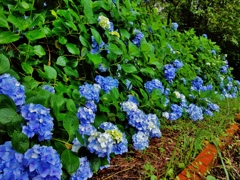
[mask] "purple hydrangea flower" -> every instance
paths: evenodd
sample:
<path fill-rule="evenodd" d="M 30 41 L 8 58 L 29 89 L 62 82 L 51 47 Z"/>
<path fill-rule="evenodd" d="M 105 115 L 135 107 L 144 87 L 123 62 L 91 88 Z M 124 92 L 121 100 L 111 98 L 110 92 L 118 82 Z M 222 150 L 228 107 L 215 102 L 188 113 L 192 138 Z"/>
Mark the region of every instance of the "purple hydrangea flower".
<path fill-rule="evenodd" d="M 92 85 L 92 84 L 85 83 L 84 85 L 80 86 L 79 85 L 79 89 L 80 97 L 84 97 L 85 98 L 89 101 L 92 101 L 99 102 L 99 96 L 101 87 L 97 84 Z"/>
<path fill-rule="evenodd" d="M 110 76 L 104 77 L 100 75 L 97 75 L 95 78 L 95 80 L 106 93 L 110 92 L 110 90 L 114 88 L 118 88 L 119 82 L 118 80 L 113 78 Z"/>
<path fill-rule="evenodd" d="M 55 91 L 54 87 L 53 87 L 49 85 L 43 85 L 41 88 L 48 91 L 52 93 L 55 93 Z"/>
<path fill-rule="evenodd" d="M 100 45 L 98 44 L 94 37 L 95 36 L 91 36 L 92 42 L 92 48 L 91 52 L 92 54 L 96 54 L 101 52 L 101 50 L 105 44 L 103 41 L 102 41 Z"/>
<path fill-rule="evenodd" d="M 150 93 L 153 93 L 151 92 L 155 89 L 159 89 L 162 93 L 164 92 L 164 88 L 161 82 L 157 79 L 153 79 L 152 81 L 147 81 L 144 85 L 145 89 Z"/>
<path fill-rule="evenodd" d="M 18 108 L 24 104 L 25 102 L 25 91 L 24 86 L 23 86 L 13 77 L 9 75 L 11 74 L 3 74 L 1 75 L 0 76 L 0 94 L 3 94 L 9 96 L 15 103 Z"/>
<path fill-rule="evenodd" d="M 173 30 L 177 30 L 178 26 L 178 23 L 174 22 L 173 22 L 171 27 L 172 27 Z"/>
<path fill-rule="evenodd" d="M 93 102 L 95 101 L 88 101 L 87 103 L 86 101 L 85 107 L 92 110 L 94 114 L 95 112 L 96 114 L 97 109 L 97 105 Z"/>
<path fill-rule="evenodd" d="M 173 63 L 173 64 L 176 69 L 181 69 L 179 68 L 183 67 L 184 64 L 182 64 L 184 63 L 179 60 L 177 58 Z"/>
<path fill-rule="evenodd" d="M 148 134 L 141 131 L 138 131 L 137 133 L 132 136 L 133 144 L 134 148 L 137 150 L 143 150 L 149 146 L 149 139 Z"/>
<path fill-rule="evenodd" d="M 24 170 L 27 168 L 25 168 L 22 163 L 23 155 L 14 150 L 10 141 L 6 141 L 3 145 L 0 145 L 0 179 L 3 180 L 12 180 L 10 179 L 26 180 L 28 179 L 28 175 L 26 171 Z"/>
<path fill-rule="evenodd" d="M 197 106 L 194 104 L 190 104 L 187 110 L 188 113 L 190 118 L 195 121 L 200 120 L 204 119 L 203 118 L 203 113 L 202 108 Z"/>
<path fill-rule="evenodd" d="M 80 107 L 78 110 L 77 114 L 76 114 L 81 123 L 82 124 L 86 124 L 93 123 L 95 118 L 95 115 L 92 110 L 85 107 Z"/>
<path fill-rule="evenodd" d="M 136 30 L 134 30 L 135 36 L 132 40 L 132 43 L 137 46 L 139 47 L 140 45 L 141 40 L 144 36 L 143 33 L 138 30 L 134 29 Z"/>
<path fill-rule="evenodd" d="M 175 77 L 176 70 L 173 65 L 169 64 L 165 64 L 167 65 L 164 65 L 164 77 L 169 81 L 173 80 Z"/>
<path fill-rule="evenodd" d="M 35 134 L 38 135 L 38 140 L 41 141 L 45 140 L 49 140 L 52 138 L 52 134 L 51 132 L 53 128 L 53 119 L 50 115 L 50 109 L 46 108 L 43 106 L 39 104 L 33 104 L 32 103 L 22 106 L 21 111 L 21 115 L 25 120 L 27 124 L 22 127 L 22 132 L 27 136 L 30 138 L 32 138 Z"/>
<path fill-rule="evenodd" d="M 93 174 L 92 170 L 90 166 L 90 162 L 88 160 L 86 156 L 84 157 L 79 158 L 79 162 L 80 164 L 77 170 L 72 174 L 71 175 L 70 180 L 87 180 L 87 179 L 92 177 L 93 175 Z"/>
<path fill-rule="evenodd" d="M 36 145 L 34 145 L 34 146 L 26 151 L 24 155 L 23 161 L 23 165 L 30 168 L 27 168 L 29 179 L 44 179 L 48 180 L 53 179 L 61 179 L 62 171 L 62 166 L 61 162 L 60 157 L 56 150 L 55 150 L 50 146 L 51 147 Z"/>

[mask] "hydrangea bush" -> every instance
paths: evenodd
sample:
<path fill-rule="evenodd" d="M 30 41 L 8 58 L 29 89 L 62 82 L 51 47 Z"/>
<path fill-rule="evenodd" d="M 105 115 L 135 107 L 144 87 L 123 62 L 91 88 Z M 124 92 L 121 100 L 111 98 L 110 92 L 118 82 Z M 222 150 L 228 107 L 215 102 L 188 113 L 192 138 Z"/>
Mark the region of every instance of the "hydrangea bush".
<path fill-rule="evenodd" d="M 219 111 L 219 106 L 213 102 L 227 98 L 234 98 L 238 96 L 240 86 L 240 82 L 234 79 L 225 56 L 221 54 L 220 48 L 205 35 L 199 37 L 195 35 L 194 30 L 188 30 L 183 33 L 179 32 L 177 22 L 166 25 L 156 9 L 149 11 L 144 1 L 138 0 L 95 1 L 83 0 L 76 2 L 65 0 L 61 3 L 57 1 L 39 3 L 17 2 L 12 1 L 1 1 L 0 6 L 7 13 L 1 13 L 0 46 L 2 50 L 0 57 L 0 132 L 4 138 L 0 138 L 0 177 L 4 179 L 14 178 L 19 179 L 88 179 L 100 169 L 108 168 L 112 157 L 126 153 L 130 147 L 140 151 L 147 148 L 151 138 L 161 138 L 161 123 L 168 121 L 176 121 L 180 118 L 190 119 L 194 121 L 200 121 L 209 116 L 213 116 L 215 111 Z M 10 167 L 10 160 L 14 166 Z"/>

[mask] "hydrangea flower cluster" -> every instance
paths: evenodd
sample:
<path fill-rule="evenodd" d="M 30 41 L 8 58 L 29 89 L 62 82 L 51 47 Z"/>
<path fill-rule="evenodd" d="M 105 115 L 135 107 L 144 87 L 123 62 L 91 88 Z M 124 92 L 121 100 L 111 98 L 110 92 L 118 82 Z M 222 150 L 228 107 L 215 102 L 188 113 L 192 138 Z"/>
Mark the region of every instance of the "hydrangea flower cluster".
<path fill-rule="evenodd" d="M 171 27 L 172 27 L 173 30 L 177 30 L 178 26 L 178 23 L 174 22 L 173 22 Z"/>
<path fill-rule="evenodd" d="M 137 133 L 132 136 L 133 144 L 134 148 L 138 150 L 143 150 L 148 147 L 149 143 L 149 138 L 147 134 L 141 131 L 138 131 Z"/>
<path fill-rule="evenodd" d="M 79 89 L 80 97 L 83 97 L 89 101 L 92 101 L 99 102 L 99 96 L 101 88 L 100 85 L 96 84 L 92 85 L 92 84 L 85 83 L 84 85 L 80 86 L 79 85 Z"/>
<path fill-rule="evenodd" d="M 129 92 L 132 88 L 132 84 L 130 80 L 126 79 L 125 80 L 125 84 L 127 88 L 128 91 L 129 89 Z"/>
<path fill-rule="evenodd" d="M 137 46 L 139 47 L 140 45 L 141 40 L 144 36 L 142 32 L 136 29 L 134 30 L 135 36 L 132 40 L 132 43 Z"/>
<path fill-rule="evenodd" d="M 78 169 L 72 174 L 71 175 L 70 180 L 87 180 L 87 179 L 92 177 L 93 175 L 92 168 L 91 170 L 90 164 L 86 156 L 84 157 L 79 158 L 79 162 L 80 164 Z"/>
<path fill-rule="evenodd" d="M 154 79 L 151 81 L 147 81 L 144 85 L 145 88 L 149 93 L 153 93 L 151 92 L 155 89 L 159 89 L 162 93 L 164 92 L 164 88 L 161 82 L 161 81 L 158 80 L 158 79 Z"/>
<path fill-rule="evenodd" d="M 164 76 L 168 81 L 172 81 L 175 77 L 176 73 L 175 75 L 176 71 L 176 67 L 175 69 L 174 66 L 171 64 L 168 64 L 164 65 L 164 69 L 163 67 L 164 72 Z"/>
<path fill-rule="evenodd" d="M 171 113 L 169 115 L 169 119 L 171 120 L 175 120 L 179 119 L 182 115 L 183 111 L 182 107 L 176 104 L 172 104 L 171 107 Z"/>
<path fill-rule="evenodd" d="M 95 101 L 87 101 L 85 105 L 85 107 L 92 110 L 94 114 L 95 113 L 97 112 L 97 105 L 93 102 Z"/>
<path fill-rule="evenodd" d="M 45 140 L 49 140 L 52 138 L 52 134 L 51 132 L 53 128 L 53 119 L 50 115 L 50 109 L 46 108 L 43 106 L 39 104 L 35 104 L 32 103 L 22 106 L 21 111 L 21 115 L 25 120 L 27 124 L 22 127 L 22 131 L 27 137 L 32 138 L 35 134 L 38 135 L 38 140 L 41 141 Z"/>
<path fill-rule="evenodd" d="M 202 34 L 203 37 L 207 39 L 208 38 L 207 34 Z"/>
<path fill-rule="evenodd" d="M 24 154 L 23 161 L 23 165 L 26 167 L 30 167 L 26 169 L 29 176 L 29 179 L 44 179 L 48 180 L 55 179 L 61 179 L 62 171 L 62 166 L 61 162 L 60 157 L 56 150 L 55 150 L 50 146 L 51 147 L 36 145 L 33 146 L 33 147 L 27 150 Z"/>
<path fill-rule="evenodd" d="M 216 51 L 215 50 L 211 50 L 212 54 L 215 55 L 216 55 Z"/>
<path fill-rule="evenodd" d="M 108 71 L 108 67 L 103 63 L 102 63 L 98 66 L 98 70 L 101 72 L 105 72 Z"/>
<path fill-rule="evenodd" d="M 109 93 L 111 89 L 116 88 L 118 88 L 119 82 L 118 80 L 113 78 L 110 76 L 104 77 L 100 75 L 97 75 L 95 78 L 95 80 L 106 93 Z"/>
<path fill-rule="evenodd" d="M 177 59 L 173 62 L 173 65 L 177 70 L 184 66 L 183 62 Z"/>
<path fill-rule="evenodd" d="M 41 88 L 48 91 L 52 93 L 55 93 L 55 91 L 54 87 L 53 87 L 49 85 L 43 85 Z"/>
<path fill-rule="evenodd" d="M 221 73 L 226 74 L 228 69 L 228 65 L 225 65 L 221 67 L 220 70 Z"/>
<path fill-rule="evenodd" d="M 9 96 L 15 103 L 18 108 L 24 104 L 25 102 L 25 91 L 24 86 L 23 86 L 18 82 L 16 78 L 13 77 L 9 74 L 4 74 L 0 75 L 0 94 L 3 94 Z"/>
<path fill-rule="evenodd" d="M 104 29 L 106 30 L 107 29 L 111 30 L 109 31 L 113 30 L 113 25 L 109 20 L 108 18 L 102 15 L 101 14 L 98 18 L 99 25 Z"/>
<path fill-rule="evenodd" d="M 95 113 L 90 109 L 85 107 L 81 107 L 78 109 L 77 116 L 79 120 L 80 120 L 81 124 L 86 124 L 93 123 L 95 118 Z"/>
<path fill-rule="evenodd" d="M 0 179 L 10 180 L 11 179 L 21 179 L 23 180 L 28 179 L 28 175 L 25 170 L 25 168 L 22 164 L 23 154 L 21 154 L 17 152 L 14 150 L 10 141 L 6 141 L 3 145 L 0 145 Z"/>
<path fill-rule="evenodd" d="M 92 48 L 91 53 L 94 54 L 102 52 L 101 51 L 101 50 L 105 44 L 105 43 L 106 42 L 102 41 L 99 46 L 98 42 L 95 40 L 94 36 L 91 36 L 92 42 L 92 46 L 91 44 Z"/>
<path fill-rule="evenodd" d="M 202 77 L 201 79 L 198 75 L 193 81 L 192 79 L 192 85 L 191 89 L 194 90 L 200 90 L 203 84 L 203 82 Z"/>
<path fill-rule="evenodd" d="M 197 106 L 198 105 L 192 104 L 190 104 L 187 110 L 188 113 L 190 118 L 195 121 L 200 120 L 204 119 L 203 118 L 203 113 L 202 108 Z"/>

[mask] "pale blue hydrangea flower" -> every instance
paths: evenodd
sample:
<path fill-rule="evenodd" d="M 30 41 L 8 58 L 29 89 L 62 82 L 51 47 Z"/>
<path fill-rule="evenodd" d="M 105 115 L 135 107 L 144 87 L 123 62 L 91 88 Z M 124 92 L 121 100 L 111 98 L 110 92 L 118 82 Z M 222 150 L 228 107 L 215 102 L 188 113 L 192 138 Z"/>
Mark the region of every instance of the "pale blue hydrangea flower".
<path fill-rule="evenodd" d="M 21 154 L 14 150 L 10 141 L 6 141 L 4 144 L 0 145 L 0 179 L 3 180 L 24 180 L 28 180 L 28 174 L 25 170 L 26 168 L 22 165 L 23 154 Z"/>
<path fill-rule="evenodd" d="M 164 92 L 162 93 L 166 96 L 168 96 L 169 95 L 171 90 L 169 88 L 165 88 Z"/>
<path fill-rule="evenodd" d="M 135 103 L 138 107 L 139 103 L 136 97 L 132 95 L 128 95 L 128 100 L 127 101 Z"/>
<path fill-rule="evenodd" d="M 125 81 L 125 86 L 126 84 L 127 90 L 131 91 L 130 90 L 132 89 L 132 85 L 131 80 L 130 82 L 127 78 Z"/>
<path fill-rule="evenodd" d="M 100 75 L 97 75 L 95 78 L 95 80 L 106 93 L 110 92 L 110 90 L 114 88 L 118 88 L 119 82 L 118 80 L 113 78 L 110 76 L 104 77 Z"/>
<path fill-rule="evenodd" d="M 228 67 L 228 65 L 225 65 L 220 68 L 220 72 L 224 74 L 227 73 Z"/>
<path fill-rule="evenodd" d="M 90 163 L 87 158 L 86 156 L 84 157 L 79 158 L 79 162 L 80 164 L 77 170 L 72 174 L 71 175 L 70 180 L 87 180 L 87 179 L 92 177 L 93 175 L 92 169 L 91 168 Z"/>
<path fill-rule="evenodd" d="M 52 138 L 52 134 L 51 132 L 53 128 L 53 119 L 50 115 L 50 109 L 46 108 L 40 104 L 35 104 L 32 103 L 22 106 L 21 111 L 21 115 L 25 120 L 27 124 L 22 127 L 22 131 L 27 137 L 32 138 L 35 134 L 38 136 L 38 140 L 41 141 L 45 140 L 49 140 Z"/>
<path fill-rule="evenodd" d="M 25 104 L 25 91 L 24 86 L 21 85 L 17 80 L 17 79 L 11 76 L 9 75 L 11 74 L 3 74 L 1 75 L 0 76 L 0 94 L 3 94 L 9 96 L 15 103 L 18 108 L 24 104 Z"/>
<path fill-rule="evenodd" d="M 183 113 L 182 107 L 176 104 L 172 104 L 171 107 L 171 113 L 169 115 L 169 119 L 172 120 L 176 120 L 182 116 L 182 111 Z"/>
<path fill-rule="evenodd" d="M 201 35 L 205 38 L 208 38 L 207 34 L 203 34 Z"/>
<path fill-rule="evenodd" d="M 56 150 L 54 150 L 51 146 L 47 147 L 47 146 L 34 145 L 33 147 L 29 149 L 24 153 L 23 164 L 24 166 L 28 167 L 27 169 L 29 177 L 29 179 L 38 179 L 42 180 L 61 179 L 62 171 L 62 166 L 61 162 L 60 157 Z"/>
<path fill-rule="evenodd" d="M 203 113 L 202 108 L 197 106 L 198 105 L 192 104 L 190 104 L 187 110 L 187 111 L 189 115 L 190 119 L 195 120 L 193 121 L 202 120 L 203 118 Z"/>
<path fill-rule="evenodd" d="M 208 109 L 204 109 L 204 114 L 209 116 L 213 116 L 213 112 L 212 111 Z"/>
<path fill-rule="evenodd" d="M 177 30 L 178 26 L 178 23 L 174 22 L 173 22 L 171 27 L 172 27 L 173 30 Z"/>
<path fill-rule="evenodd" d="M 79 85 L 79 89 L 80 97 L 83 97 L 90 101 L 100 102 L 99 101 L 99 96 L 101 88 L 98 84 L 97 84 L 92 85 L 92 84 L 85 83 L 84 85 L 80 86 Z"/>
<path fill-rule="evenodd" d="M 121 109 L 128 114 L 133 111 L 136 111 L 138 108 L 137 104 L 134 102 L 130 101 L 126 101 L 126 102 L 121 103 Z"/>
<path fill-rule="evenodd" d="M 52 93 L 55 93 L 55 91 L 54 87 L 53 87 L 49 85 L 43 85 L 41 88 L 48 91 Z"/>
<path fill-rule="evenodd" d="M 149 146 L 149 139 L 148 134 L 141 131 L 138 131 L 137 133 L 132 136 L 133 143 L 133 147 L 137 150 L 143 150 Z"/>
<path fill-rule="evenodd" d="M 153 93 L 151 92 L 155 89 L 159 89 L 162 93 L 164 92 L 164 88 L 161 82 L 157 79 L 153 79 L 152 81 L 147 81 L 144 85 L 145 89 L 150 93 Z"/>
<path fill-rule="evenodd" d="M 164 118 L 169 119 L 170 114 L 168 113 L 170 112 L 163 112 L 162 115 L 162 117 L 166 117 Z"/>
<path fill-rule="evenodd" d="M 81 124 L 80 123 L 79 128 L 78 130 L 81 135 L 90 135 L 88 136 L 92 135 L 97 132 L 97 130 L 93 125 L 89 124 Z"/>
<path fill-rule="evenodd" d="M 78 110 L 77 114 L 76 114 L 81 123 L 82 124 L 86 124 L 93 123 L 95 118 L 95 114 L 92 110 L 85 107 L 80 107 Z"/>
<path fill-rule="evenodd" d="M 158 118 L 155 114 L 148 114 L 147 117 L 147 132 L 149 132 L 149 136 L 152 138 L 155 137 L 159 138 L 161 135 L 160 126 L 160 122 Z"/>
<path fill-rule="evenodd" d="M 212 54 L 215 55 L 216 55 L 216 51 L 215 50 L 211 50 Z"/>

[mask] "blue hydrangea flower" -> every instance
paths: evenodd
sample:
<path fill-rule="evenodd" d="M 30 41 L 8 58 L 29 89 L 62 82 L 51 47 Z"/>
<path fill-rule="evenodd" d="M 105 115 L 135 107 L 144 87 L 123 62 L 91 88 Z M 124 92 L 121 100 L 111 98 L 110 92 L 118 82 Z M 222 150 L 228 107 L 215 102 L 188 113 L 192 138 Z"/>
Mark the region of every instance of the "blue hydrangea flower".
<path fill-rule="evenodd" d="M 224 74 L 227 73 L 228 67 L 228 65 L 225 65 L 220 68 L 220 72 Z"/>
<path fill-rule="evenodd" d="M 125 133 L 122 134 L 122 138 L 121 142 L 117 143 L 116 142 L 113 146 L 112 152 L 117 155 L 120 155 L 124 153 L 128 152 L 128 143 Z"/>
<path fill-rule="evenodd" d="M 165 88 L 164 92 L 162 93 L 166 96 L 168 96 L 170 93 L 170 89 L 169 88 Z"/>
<path fill-rule="evenodd" d="M 129 112 L 128 117 L 128 123 L 132 126 L 141 131 L 145 131 L 147 129 L 147 125 L 146 120 L 147 122 L 147 116 L 144 112 L 139 109 L 137 109 L 137 110 Z"/>
<path fill-rule="evenodd" d="M 133 144 L 134 148 L 137 150 L 143 150 L 149 146 L 149 139 L 148 134 L 141 131 L 138 131 L 137 133 L 132 136 Z"/>
<path fill-rule="evenodd" d="M 109 122 L 104 122 L 98 127 L 106 131 L 106 130 L 110 130 L 119 129 L 116 127 L 117 126 Z"/>
<path fill-rule="evenodd" d="M 181 69 L 179 68 L 183 67 L 184 64 L 182 64 L 184 63 L 179 60 L 177 58 L 173 63 L 173 64 L 176 69 Z"/>
<path fill-rule="evenodd" d="M 90 166 L 90 162 L 88 160 L 86 156 L 84 157 L 79 158 L 79 162 L 80 164 L 78 169 L 72 174 L 71 175 L 70 180 L 87 180 L 87 179 L 92 177 L 93 175 L 93 174 L 92 170 Z"/>
<path fill-rule="evenodd" d="M 41 88 L 48 91 L 52 93 L 55 93 L 55 91 L 54 87 L 53 87 L 49 85 L 43 85 Z"/>
<path fill-rule="evenodd" d="M 195 121 L 200 120 L 204 119 L 203 118 L 203 113 L 202 108 L 197 106 L 198 105 L 192 104 L 190 104 L 187 110 L 188 113 L 190 118 Z"/>
<path fill-rule="evenodd" d="M 183 113 L 182 107 L 176 104 L 172 104 L 171 107 L 171 111 L 172 111 L 169 115 L 169 119 L 172 120 L 176 120 L 182 116 L 182 111 Z"/>
<path fill-rule="evenodd" d="M 95 80 L 106 93 L 110 92 L 110 90 L 114 88 L 118 88 L 119 82 L 118 80 L 113 78 L 110 76 L 104 77 L 100 75 L 97 75 L 95 78 Z"/>
<path fill-rule="evenodd" d="M 23 180 L 27 180 L 28 178 L 28 174 L 26 173 L 25 168 L 22 164 L 23 154 L 21 154 L 14 150 L 10 141 L 6 141 L 3 145 L 0 145 L 0 179 L 3 180 L 9 180 L 13 179 Z"/>
<path fill-rule="evenodd" d="M 102 63 L 98 66 L 98 70 L 101 72 L 105 72 L 108 71 L 108 67 L 106 67 L 106 65 Z"/>
<path fill-rule="evenodd" d="M 71 150 L 72 151 L 77 153 L 79 149 L 83 146 L 78 140 L 77 138 L 74 138 L 72 142 L 73 144 Z"/>
<path fill-rule="evenodd" d="M 159 138 L 161 135 L 160 126 L 160 122 L 158 118 L 155 114 L 148 114 L 147 117 L 147 131 L 149 132 L 149 136 L 152 138 L 155 137 Z"/>
<path fill-rule="evenodd" d="M 134 103 L 135 103 L 138 107 L 139 103 L 136 97 L 132 95 L 128 95 L 128 100 L 126 100 Z"/>
<path fill-rule="evenodd" d="M 130 90 L 132 89 L 132 85 L 131 80 L 130 82 L 127 78 L 125 81 L 126 81 L 125 84 L 127 88 L 127 90 L 131 91 Z"/>
<path fill-rule="evenodd" d="M 178 26 L 178 23 L 174 22 L 173 22 L 171 27 L 172 27 L 173 30 L 177 30 Z"/>
<path fill-rule="evenodd" d="M 97 105 L 93 102 L 95 101 L 87 101 L 85 105 L 85 107 L 92 110 L 94 112 L 92 113 L 96 113 L 97 109 Z"/>
<path fill-rule="evenodd" d="M 22 105 L 21 112 L 21 116 L 25 119 L 26 123 L 27 124 L 22 127 L 22 132 L 27 136 L 30 138 L 32 138 L 35 134 L 38 136 L 38 140 L 41 141 L 45 140 L 49 140 L 52 138 L 52 134 L 51 132 L 53 128 L 53 119 L 50 115 L 50 109 L 46 108 L 43 106 L 39 104 L 33 104 L 31 103 L 23 106 Z"/>
<path fill-rule="evenodd" d="M 215 55 L 216 55 L 216 51 L 215 50 L 211 50 L 212 54 Z"/>
<path fill-rule="evenodd" d="M 164 88 L 161 82 L 157 79 L 153 79 L 152 81 L 147 81 L 144 85 L 145 89 L 150 93 L 153 93 L 151 92 L 155 89 L 159 89 L 162 93 L 164 92 Z"/>
<path fill-rule="evenodd" d="M 101 51 L 101 50 L 105 44 L 103 40 L 100 45 L 98 44 L 94 37 L 95 36 L 91 36 L 92 42 L 92 48 L 91 53 L 94 54 L 102 52 Z"/>
<path fill-rule="evenodd" d="M 166 117 L 164 118 L 169 119 L 170 115 L 169 112 L 163 112 L 162 115 L 162 117 Z"/>
<path fill-rule="evenodd" d="M 217 111 L 218 113 L 219 109 L 219 106 L 218 105 L 213 103 L 209 103 L 208 106 L 209 109 L 213 111 Z"/>
<path fill-rule="evenodd" d="M 111 21 L 110 24 L 109 32 L 110 30 L 110 32 L 114 31 L 114 25 Z"/>
<path fill-rule="evenodd" d="M 114 142 L 110 134 L 106 133 L 106 132 L 104 133 L 96 132 L 88 138 L 88 143 L 87 147 L 90 152 L 98 155 L 98 157 L 105 157 L 110 155 L 111 152 L 112 154 L 113 144 Z"/>
<path fill-rule="evenodd" d="M 180 78 L 180 79 L 183 83 L 185 86 L 187 82 L 185 78 Z"/>
<path fill-rule="evenodd" d="M 205 109 L 204 112 L 204 114 L 209 116 L 213 116 L 213 112 L 211 110 L 207 109 Z"/>
<path fill-rule="evenodd" d="M 198 76 L 193 80 L 192 81 L 192 85 L 194 90 L 200 90 L 203 84 L 203 80 L 199 77 Z"/>
<path fill-rule="evenodd" d="M 169 81 L 173 80 L 175 77 L 176 70 L 172 64 L 168 64 L 164 65 L 164 77 Z"/>
<path fill-rule="evenodd" d="M 139 110 L 138 109 L 138 107 L 136 103 L 131 101 L 127 101 L 122 103 L 121 104 L 121 109 L 128 114 L 129 114 L 133 111 Z"/>
<path fill-rule="evenodd" d="M 144 36 L 143 33 L 136 29 L 134 30 L 135 36 L 132 40 L 132 43 L 137 46 L 139 47 L 140 45 L 141 40 Z"/>
<path fill-rule="evenodd" d="M 24 155 L 23 161 L 23 165 L 30 168 L 26 169 L 28 170 L 28 174 L 30 179 L 44 179 L 48 180 L 53 179 L 61 179 L 62 171 L 62 166 L 61 162 L 60 157 L 56 150 L 54 150 L 51 146 L 47 147 L 47 146 L 34 145 L 34 146 L 26 151 Z"/>
<path fill-rule="evenodd" d="M 205 38 L 208 38 L 207 34 L 203 34 L 201 35 Z"/>
<path fill-rule="evenodd" d="M 85 83 L 84 85 L 80 86 L 79 85 L 79 89 L 80 97 L 83 97 L 90 101 L 100 102 L 99 101 L 99 96 L 101 88 L 98 84 L 97 84 L 92 85 L 92 84 Z"/>
<path fill-rule="evenodd" d="M 13 77 L 9 75 L 11 74 L 3 74 L 1 75 L 0 76 L 0 94 L 3 94 L 9 96 L 15 103 L 18 108 L 24 104 L 25 104 L 25 91 L 24 86 L 23 86 Z"/>
<path fill-rule="evenodd" d="M 77 114 L 76 114 L 81 123 L 82 124 L 86 124 L 93 123 L 95 118 L 95 115 L 92 110 L 85 107 L 80 107 L 78 110 Z"/>
<path fill-rule="evenodd" d="M 81 135 L 86 135 L 90 136 L 97 132 L 97 130 L 93 125 L 89 124 L 80 124 L 78 130 Z"/>

